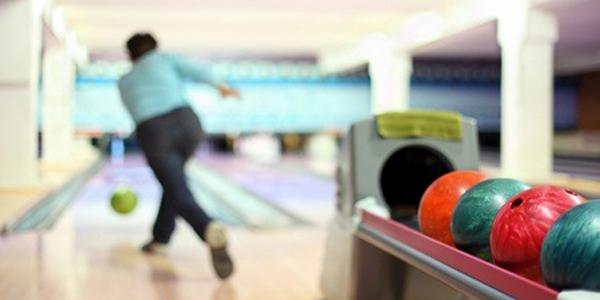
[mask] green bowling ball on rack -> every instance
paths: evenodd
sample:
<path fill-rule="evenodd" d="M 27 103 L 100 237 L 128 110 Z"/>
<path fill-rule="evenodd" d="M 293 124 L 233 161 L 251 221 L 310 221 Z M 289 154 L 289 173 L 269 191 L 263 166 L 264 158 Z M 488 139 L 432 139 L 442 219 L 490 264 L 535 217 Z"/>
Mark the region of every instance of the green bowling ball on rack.
<path fill-rule="evenodd" d="M 138 198 L 135 192 L 131 188 L 125 187 L 118 187 L 113 193 L 111 197 L 110 202 L 112 209 L 119 214 L 124 215 L 131 213 L 137 206 Z"/>
<path fill-rule="evenodd" d="M 451 223 L 451 229 L 454 242 L 459 249 L 469 253 L 487 261 L 492 261 L 489 242 L 489 238 L 494 218 L 500 209 L 512 196 L 529 188 L 527 185 L 517 180 L 505 178 L 497 178 L 484 181 L 476 185 L 463 194 L 454 210 Z"/>
<path fill-rule="evenodd" d="M 544 239 L 541 254 L 541 268 L 544 281 L 550 286 L 559 290 L 567 289 L 574 290 L 587 290 L 600 291 L 600 200 L 592 200 L 586 203 L 581 204 L 571 209 L 561 216 L 553 225 Z"/>

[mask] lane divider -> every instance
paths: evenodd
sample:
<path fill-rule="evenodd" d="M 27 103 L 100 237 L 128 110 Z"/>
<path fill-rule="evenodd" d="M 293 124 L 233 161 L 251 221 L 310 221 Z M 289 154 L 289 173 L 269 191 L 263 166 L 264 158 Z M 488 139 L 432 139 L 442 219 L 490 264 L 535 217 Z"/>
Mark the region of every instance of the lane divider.
<path fill-rule="evenodd" d="M 50 230 L 55 223 L 60 217 L 64 211 L 74 200 L 81 189 L 90 178 L 96 174 L 104 164 L 106 160 L 102 155 L 93 163 L 79 173 L 75 175 L 68 181 L 48 194 L 27 210 L 15 219 L 4 224 L 1 230 L 1 235 L 30 231 Z"/>
<path fill-rule="evenodd" d="M 194 185 L 199 185 L 223 205 L 226 206 L 238 216 L 247 227 L 262 229 L 273 228 L 283 228 L 294 225 L 304 224 L 308 224 L 308 222 L 288 211 L 252 193 L 218 172 L 207 167 L 196 159 L 187 165 L 187 170 Z"/>

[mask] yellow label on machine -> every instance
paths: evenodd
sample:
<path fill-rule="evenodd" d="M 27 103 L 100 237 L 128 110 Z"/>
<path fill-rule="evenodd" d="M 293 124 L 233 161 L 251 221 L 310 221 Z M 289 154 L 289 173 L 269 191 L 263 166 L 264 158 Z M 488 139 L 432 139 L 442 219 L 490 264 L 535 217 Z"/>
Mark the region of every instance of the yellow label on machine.
<path fill-rule="evenodd" d="M 460 114 L 452 112 L 438 111 L 407 111 L 405 112 L 389 112 L 380 114 L 376 116 L 377 129 L 380 135 L 385 138 L 427 137 L 445 140 L 460 140 L 462 137 L 462 118 Z"/>

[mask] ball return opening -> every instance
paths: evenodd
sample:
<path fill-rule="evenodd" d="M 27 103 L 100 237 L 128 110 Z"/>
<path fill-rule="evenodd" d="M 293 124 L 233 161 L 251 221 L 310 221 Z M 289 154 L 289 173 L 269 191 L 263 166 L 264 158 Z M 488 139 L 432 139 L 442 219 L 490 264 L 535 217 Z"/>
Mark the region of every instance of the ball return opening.
<path fill-rule="evenodd" d="M 384 200 L 389 208 L 391 217 L 394 220 L 402 222 L 414 228 L 417 228 L 416 215 L 421 197 L 426 189 L 434 180 L 443 175 L 454 170 L 453 166 L 445 156 L 431 147 L 417 145 L 413 146 L 408 146 L 397 150 L 386 160 L 380 174 L 380 189 Z"/>

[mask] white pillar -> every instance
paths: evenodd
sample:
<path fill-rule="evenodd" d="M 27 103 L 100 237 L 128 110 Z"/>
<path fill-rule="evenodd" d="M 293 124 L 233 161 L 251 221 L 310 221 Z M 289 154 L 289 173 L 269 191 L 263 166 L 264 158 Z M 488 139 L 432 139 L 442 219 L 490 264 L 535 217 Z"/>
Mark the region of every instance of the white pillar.
<path fill-rule="evenodd" d="M 553 48 L 558 36 L 556 19 L 548 13 L 531 9 L 525 1 L 516 1 L 511 9 L 499 19 L 498 35 L 502 56 L 502 73 L 501 148 L 501 167 L 503 175 L 526 180 L 545 180 L 552 174 L 553 148 Z"/>
<path fill-rule="evenodd" d="M 52 47 L 47 47 L 44 52 L 43 65 L 43 108 L 42 121 L 43 119 L 42 136 L 43 149 L 42 158 L 44 162 L 53 163 L 62 163 L 67 162 L 72 159 L 73 151 L 73 141 L 74 131 L 72 115 L 72 103 L 75 75 L 75 70 L 74 63 L 69 54 L 65 45 L 59 44 Z"/>
<path fill-rule="evenodd" d="M 39 65 L 41 42 L 41 9 L 39 1 L 31 0 L 14 0 L 12 1 L 0 1 L 0 148 L 0 186 L 20 186 L 32 184 L 37 180 L 37 108 Z"/>
<path fill-rule="evenodd" d="M 410 54 L 406 53 L 398 53 L 393 51 L 392 47 L 386 46 L 382 46 L 369 60 L 369 72 L 371 83 L 371 102 L 372 112 L 376 114 L 389 111 L 398 111 L 407 110 L 409 106 L 410 78 L 412 73 L 412 58 Z"/>

